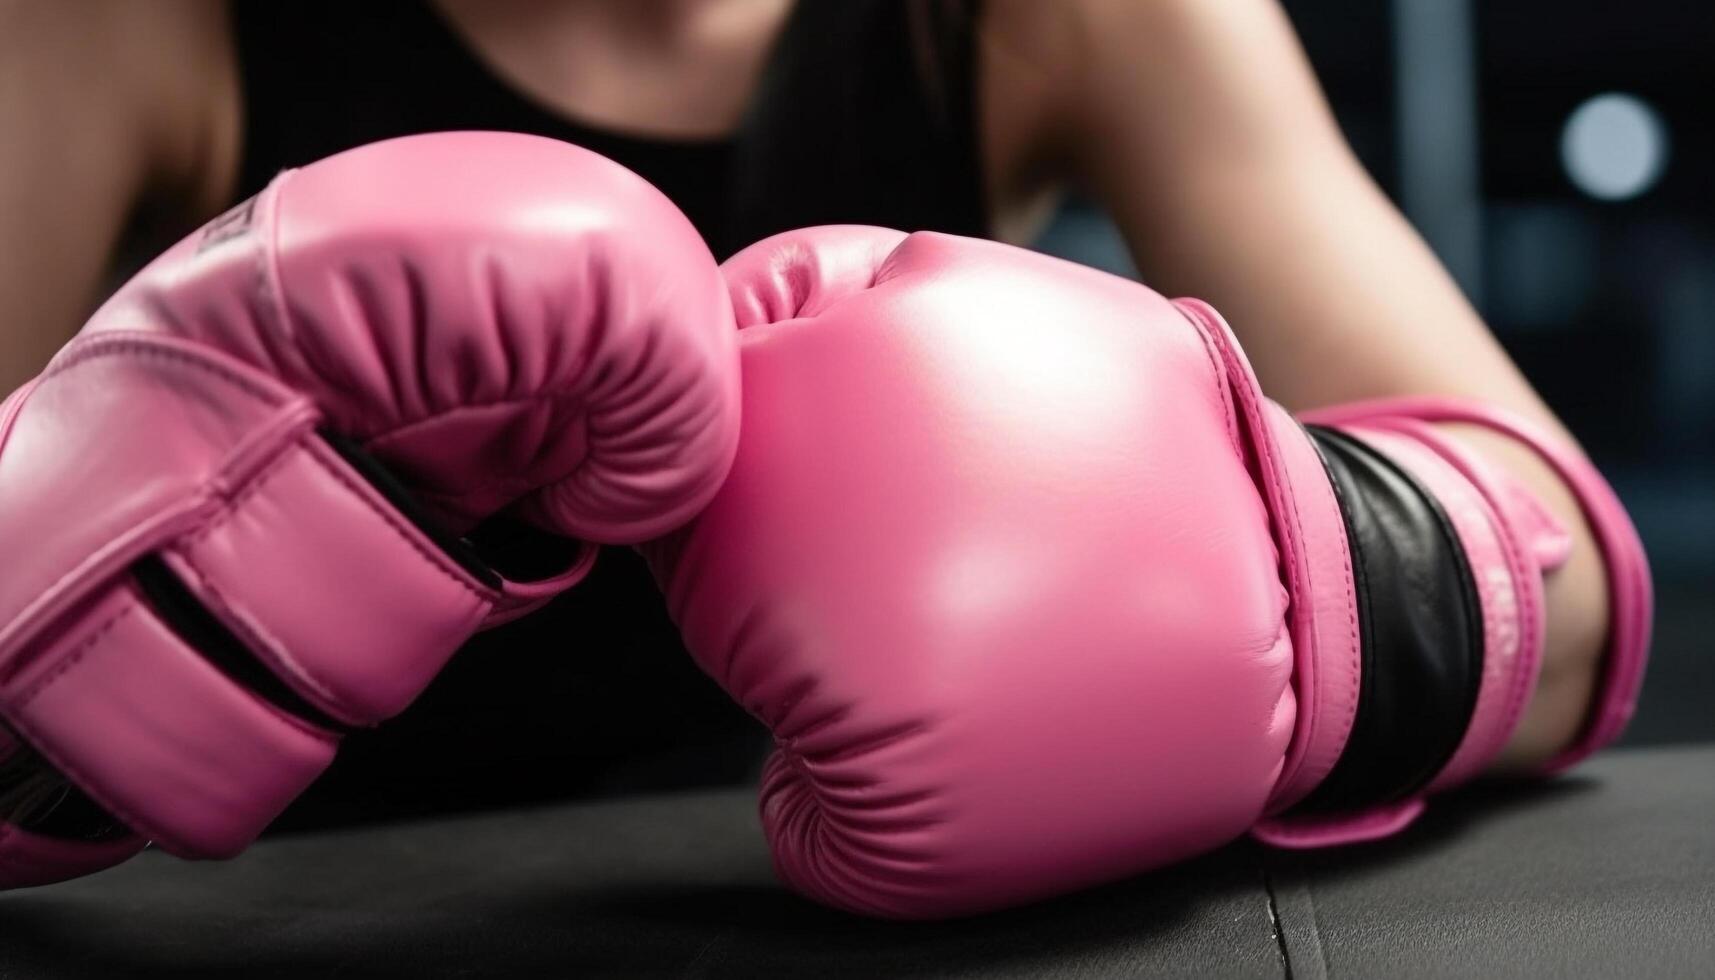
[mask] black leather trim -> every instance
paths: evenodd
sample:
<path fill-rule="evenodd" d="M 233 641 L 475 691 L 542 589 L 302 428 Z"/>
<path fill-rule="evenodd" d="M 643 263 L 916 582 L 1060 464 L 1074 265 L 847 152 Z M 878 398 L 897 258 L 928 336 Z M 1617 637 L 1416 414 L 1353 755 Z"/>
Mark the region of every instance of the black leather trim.
<path fill-rule="evenodd" d="M 1348 811 L 1404 798 L 1427 784 L 1452 756 L 1470 723 L 1481 678 L 1484 652 L 1480 603 L 1467 557 L 1446 514 L 1432 495 L 1411 475 L 1373 447 L 1334 428 L 1306 427 L 1322 458 L 1344 518 L 1352 558 L 1361 644 L 1360 694 L 1352 732 L 1341 755 L 1324 781 L 1296 809 L 1302 812 Z"/>

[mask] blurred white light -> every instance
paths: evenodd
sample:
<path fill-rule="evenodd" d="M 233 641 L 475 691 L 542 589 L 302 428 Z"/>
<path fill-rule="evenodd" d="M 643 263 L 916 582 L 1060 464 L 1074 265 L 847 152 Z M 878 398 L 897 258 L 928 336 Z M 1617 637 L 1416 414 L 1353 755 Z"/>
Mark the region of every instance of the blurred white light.
<path fill-rule="evenodd" d="M 1664 171 L 1668 156 L 1668 135 L 1660 116 L 1644 101 L 1628 94 L 1608 93 L 1592 97 L 1577 107 L 1568 118 L 1561 136 L 1560 146 L 1563 165 L 1572 181 L 1586 194 L 1601 200 L 1621 200 L 1634 197 L 1648 190 Z"/>

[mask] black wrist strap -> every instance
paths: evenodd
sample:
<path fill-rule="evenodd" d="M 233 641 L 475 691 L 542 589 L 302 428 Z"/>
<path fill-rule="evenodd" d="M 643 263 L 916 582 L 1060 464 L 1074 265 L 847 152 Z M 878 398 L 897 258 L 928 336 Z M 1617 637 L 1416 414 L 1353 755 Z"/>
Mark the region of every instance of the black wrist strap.
<path fill-rule="evenodd" d="M 1353 567 L 1361 650 L 1360 692 L 1354 724 L 1344 750 L 1327 777 L 1295 810 L 1301 812 L 1349 811 L 1401 799 L 1426 786 L 1453 755 L 1470 723 L 1481 679 L 1484 655 L 1481 608 L 1467 556 L 1441 504 L 1409 473 L 1364 441 L 1333 428 L 1307 426 L 1333 485 L 1345 523 Z"/>

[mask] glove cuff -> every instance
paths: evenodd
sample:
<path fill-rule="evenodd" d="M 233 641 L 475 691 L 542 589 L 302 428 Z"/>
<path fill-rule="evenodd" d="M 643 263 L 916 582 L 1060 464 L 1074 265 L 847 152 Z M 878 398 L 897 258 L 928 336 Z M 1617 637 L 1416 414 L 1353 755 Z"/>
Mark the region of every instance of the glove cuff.
<path fill-rule="evenodd" d="M 1601 551 L 1608 583 L 1610 624 L 1598 687 L 1581 734 L 1572 744 L 1541 767 L 1543 776 L 1561 772 L 1617 739 L 1633 716 L 1647 663 L 1653 619 L 1653 588 L 1646 554 L 1635 527 L 1611 486 L 1579 451 L 1518 414 L 1487 405 L 1447 397 L 1416 397 L 1355 403 L 1326 413 L 1329 419 L 1386 416 L 1413 419 L 1420 423 L 1465 423 L 1489 429 L 1528 447 L 1555 471 L 1575 497 Z"/>
<path fill-rule="evenodd" d="M 1174 305 L 1199 325 L 1227 369 L 1234 410 L 1252 462 L 1253 476 L 1265 503 L 1279 555 L 1281 578 L 1288 591 L 1287 626 L 1292 644 L 1293 736 L 1264 812 L 1278 814 L 1303 799 L 1328 776 L 1347 743 L 1357 717 L 1362 673 L 1362 651 L 1354 572 L 1342 509 L 1318 452 L 1303 428 L 1280 406 L 1266 399 L 1243 352 L 1220 314 L 1201 300 L 1177 299 Z"/>
<path fill-rule="evenodd" d="M 1345 812 L 1284 812 L 1302 799 L 1312 773 L 1301 769 L 1294 780 L 1284 780 L 1270 812 L 1278 815 L 1255 828 L 1254 835 L 1277 846 L 1310 847 L 1372 839 L 1401 830 L 1421 812 L 1423 795 L 1456 786 L 1479 775 L 1502 749 L 1519 724 L 1540 670 L 1545 628 L 1542 576 L 1562 564 L 1570 554 L 1570 537 L 1539 502 L 1513 478 L 1431 424 L 1435 422 L 1467 422 L 1499 431 L 1535 448 L 1573 486 L 1602 545 L 1614 591 L 1614 624 L 1603 685 L 1581 739 L 1545 767 L 1548 772 L 1564 768 L 1614 738 L 1631 712 L 1641 675 L 1648 630 L 1648 577 L 1636 536 L 1614 497 L 1587 462 L 1519 420 L 1488 408 L 1439 399 L 1410 399 L 1361 403 L 1308 414 L 1307 421 L 1334 426 L 1377 450 L 1419 482 L 1440 507 L 1457 538 L 1480 600 L 1482 627 L 1481 681 L 1459 747 L 1426 785 L 1406 798 Z"/>

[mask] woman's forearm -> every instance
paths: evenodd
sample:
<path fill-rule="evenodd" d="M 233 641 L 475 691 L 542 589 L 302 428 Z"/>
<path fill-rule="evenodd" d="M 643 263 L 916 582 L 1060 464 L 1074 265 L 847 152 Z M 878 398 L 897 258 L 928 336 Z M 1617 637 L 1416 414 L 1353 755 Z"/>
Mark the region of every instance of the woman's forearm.
<path fill-rule="evenodd" d="M 1571 438 L 1527 382 L 1420 237 L 1368 176 L 1344 142 L 1286 20 L 1272 2 L 1199 3 L 1192 0 L 1091 4 L 1130 24 L 1131 43 L 1124 23 L 1086 30 L 1091 72 L 1078 158 L 1083 176 L 1116 218 L 1148 283 L 1167 292 L 1200 296 L 1223 310 L 1270 396 L 1294 411 L 1380 396 L 1441 395 L 1471 399 L 1524 415 L 1570 443 Z M 1572 557 L 1545 578 L 1547 628 L 1542 674 L 1522 721 L 1493 769 L 1510 772 L 1544 762 L 1576 738 L 1584 724 L 1607 640 L 1609 600 L 1601 553 L 1576 501 L 1557 475 L 1530 450 L 1494 433 L 1455 427 L 1455 433 L 1533 492 L 1572 536 Z M 1122 51 L 1146 32 L 1154 58 L 1140 59 L 1101 55 L 1110 43 Z"/>

